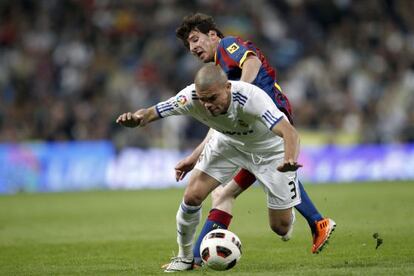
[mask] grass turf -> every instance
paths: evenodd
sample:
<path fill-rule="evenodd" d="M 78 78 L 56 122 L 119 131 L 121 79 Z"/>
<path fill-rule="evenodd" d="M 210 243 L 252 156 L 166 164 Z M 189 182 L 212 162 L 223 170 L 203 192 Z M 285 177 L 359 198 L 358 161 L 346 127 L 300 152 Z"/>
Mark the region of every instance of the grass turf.
<path fill-rule="evenodd" d="M 175 241 L 175 216 L 183 191 L 178 189 L 163 190 L 113 191 L 43 194 L 22 194 L 0 197 L 0 275 L 162 275 L 161 265 L 169 260 L 177 249 Z M 235 216 L 231 229 L 241 238 L 243 245 L 243 255 L 239 264 L 233 269 L 219 274 L 230 275 L 414 275 L 414 221 L 412 213 L 414 209 L 414 183 L 389 183 L 306 186 L 308 192 L 322 213 L 335 219 L 338 225 L 329 245 L 319 256 L 310 254 L 311 238 L 309 229 L 303 218 L 297 215 L 293 240 L 284 243 L 270 231 L 267 222 L 267 214 L 264 194 L 260 188 L 253 188 L 237 199 L 234 211 Z M 212 275 L 218 272 L 206 269 L 185 272 L 184 275 Z M 376 241 L 372 236 L 378 232 L 384 243 L 376 250 Z M 204 214 L 209 210 L 209 203 L 205 203 Z"/>

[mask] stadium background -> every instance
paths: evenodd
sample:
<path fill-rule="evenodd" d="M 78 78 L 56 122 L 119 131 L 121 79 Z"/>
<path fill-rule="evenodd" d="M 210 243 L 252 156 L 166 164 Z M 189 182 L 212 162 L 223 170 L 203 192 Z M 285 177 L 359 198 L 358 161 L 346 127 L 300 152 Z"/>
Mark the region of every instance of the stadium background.
<path fill-rule="evenodd" d="M 295 120 L 302 142 L 300 162 L 305 165 L 299 172 L 309 194 L 323 215 L 334 218 L 338 225 L 329 247 L 316 257 L 310 253 L 311 237 L 305 220 L 297 215 L 293 240 L 282 243 L 268 228 L 265 202 L 262 190 L 253 188 L 237 198 L 231 228 L 243 241 L 242 261 L 226 275 L 414 275 L 414 244 L 412 211 L 414 207 L 414 22 L 414 2 L 409 0 L 293 0 L 257 1 L 113 0 L 2 0 L 0 4 L 0 275 L 162 275 L 160 265 L 165 263 L 175 248 L 175 214 L 185 183 L 175 183 L 172 167 L 198 143 L 207 130 L 199 124 L 186 118 L 169 118 L 138 130 L 125 129 L 113 123 L 118 114 L 153 104 L 172 95 L 192 81 L 194 74 L 201 64 L 189 54 L 175 37 L 174 31 L 183 16 L 198 11 L 213 15 L 225 34 L 239 35 L 255 42 L 278 70 L 280 84 L 293 104 Z M 210 208 L 208 201 L 203 210 L 204 217 Z M 202 275 L 215 275 L 210 270 L 203 270 Z"/>
<path fill-rule="evenodd" d="M 174 183 L 172 167 L 186 152 L 197 145 L 207 129 L 189 118 L 170 118 L 151 125 L 142 130 L 131 130 L 117 126 L 113 120 L 121 113 L 152 105 L 171 96 L 190 83 L 201 63 L 189 54 L 175 37 L 175 30 L 183 16 L 198 10 L 213 15 L 224 33 L 251 39 L 259 46 L 278 70 L 278 79 L 294 108 L 294 119 L 302 137 L 303 178 L 310 183 L 337 181 L 414 179 L 414 148 L 408 144 L 414 142 L 414 20 L 412 14 L 414 4 L 410 1 L 356 1 L 346 0 L 324 1 L 181 1 L 177 0 L 153 1 L 42 1 L 1 1 L 0 10 L 0 193 L 13 193 L 19 191 L 53 191 L 98 188 L 118 188 L 161 187 L 186 184 Z M 350 146 L 364 143 L 371 146 Z"/>

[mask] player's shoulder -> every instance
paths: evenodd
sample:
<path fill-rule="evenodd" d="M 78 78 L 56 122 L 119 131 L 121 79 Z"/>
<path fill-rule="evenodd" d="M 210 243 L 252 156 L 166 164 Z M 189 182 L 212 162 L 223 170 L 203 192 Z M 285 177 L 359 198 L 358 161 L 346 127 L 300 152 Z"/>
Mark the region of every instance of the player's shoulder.
<path fill-rule="evenodd" d="M 225 50 L 231 54 L 238 50 L 240 47 L 244 46 L 244 41 L 239 38 L 240 37 L 231 36 L 227 36 L 223 38 L 222 38 L 219 44 L 219 46 L 220 46 L 225 49 Z"/>
<path fill-rule="evenodd" d="M 193 83 L 189 85 L 184 88 L 179 92 L 178 91 L 177 96 L 182 95 L 189 96 L 191 98 L 192 96 L 195 92 L 195 84 Z"/>
<path fill-rule="evenodd" d="M 232 85 L 232 92 L 233 96 L 237 95 L 241 98 L 243 98 L 245 102 L 249 101 L 249 99 L 254 99 L 259 100 L 262 96 L 263 95 L 267 95 L 267 93 L 260 88 L 253 84 L 241 81 L 231 81 Z"/>
<path fill-rule="evenodd" d="M 240 81 L 232 81 L 232 95 L 233 103 L 240 108 L 247 114 L 252 114 L 256 116 L 261 113 L 264 107 L 268 105 L 270 99 L 264 91 L 258 87 L 252 84 L 246 82 Z"/>
<path fill-rule="evenodd" d="M 228 46 L 232 44 L 233 43 L 238 42 L 239 38 L 234 36 L 227 36 L 225 37 L 220 40 L 220 44 L 223 46 Z"/>
<path fill-rule="evenodd" d="M 260 91 L 260 88 L 250 83 L 242 81 L 230 81 L 232 85 L 232 92 L 234 91 L 238 91 L 242 94 L 247 95 Z"/>
<path fill-rule="evenodd" d="M 234 99 L 244 106 L 250 98 L 252 98 L 254 93 L 256 93 L 257 87 L 249 83 L 241 81 L 230 81 L 232 85 L 232 89 L 231 90 L 233 98 Z"/>
<path fill-rule="evenodd" d="M 189 85 L 184 88 L 179 92 L 178 92 L 174 98 L 174 101 L 177 105 L 182 106 L 189 105 L 196 99 L 197 99 L 195 87 L 195 85 L 194 83 Z"/>

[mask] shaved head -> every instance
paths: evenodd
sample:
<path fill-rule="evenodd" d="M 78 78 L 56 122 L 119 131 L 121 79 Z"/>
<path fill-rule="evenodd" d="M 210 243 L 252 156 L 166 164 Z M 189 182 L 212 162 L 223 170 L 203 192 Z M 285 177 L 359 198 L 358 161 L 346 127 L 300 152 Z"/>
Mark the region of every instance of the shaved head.
<path fill-rule="evenodd" d="M 217 85 L 221 86 L 225 86 L 228 81 L 227 75 L 224 72 L 221 68 L 213 63 L 209 63 L 205 65 L 196 73 L 195 80 L 196 89 L 202 91 L 207 90 L 213 86 Z"/>
<path fill-rule="evenodd" d="M 227 76 L 221 68 L 212 63 L 208 63 L 201 68 L 197 73 L 195 79 L 195 84 L 196 94 L 200 103 L 205 107 L 212 116 L 217 116 L 226 113 L 229 107 L 231 100 L 231 84 L 228 80 Z"/>

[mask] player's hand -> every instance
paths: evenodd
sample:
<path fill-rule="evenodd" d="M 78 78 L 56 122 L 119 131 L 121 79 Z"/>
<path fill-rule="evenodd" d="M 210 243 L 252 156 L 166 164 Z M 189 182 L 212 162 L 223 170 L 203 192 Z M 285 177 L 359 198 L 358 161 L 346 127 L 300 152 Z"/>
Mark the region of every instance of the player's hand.
<path fill-rule="evenodd" d="M 117 118 L 116 123 L 126 127 L 136 127 L 140 125 L 142 121 L 143 117 L 142 115 L 138 115 L 134 113 L 128 112 L 126 113 L 124 113 Z"/>
<path fill-rule="evenodd" d="M 289 161 L 285 160 L 283 164 L 277 167 L 277 170 L 281 172 L 295 171 L 299 169 L 299 168 L 303 166 L 295 161 Z"/>
<path fill-rule="evenodd" d="M 187 173 L 191 171 L 194 167 L 197 161 L 198 160 L 194 160 L 191 156 L 189 156 L 183 159 L 184 160 L 179 161 L 175 167 L 175 172 L 176 180 L 177 182 L 183 180 Z"/>

